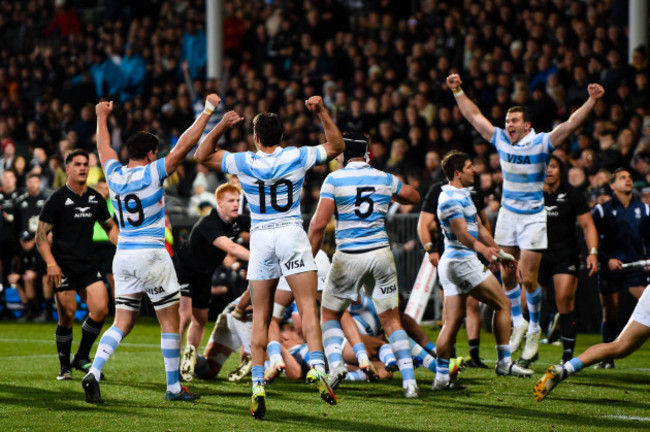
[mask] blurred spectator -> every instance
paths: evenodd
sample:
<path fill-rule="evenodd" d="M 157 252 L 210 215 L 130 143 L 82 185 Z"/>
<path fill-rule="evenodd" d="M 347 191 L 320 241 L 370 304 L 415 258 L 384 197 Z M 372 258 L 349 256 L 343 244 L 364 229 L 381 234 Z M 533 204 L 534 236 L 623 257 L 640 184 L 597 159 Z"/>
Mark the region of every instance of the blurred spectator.
<path fill-rule="evenodd" d="M 193 193 L 189 201 L 188 210 L 188 214 L 192 216 L 200 216 L 202 211 L 200 207 L 203 207 L 203 211 L 210 211 L 209 209 L 205 210 L 205 205 L 216 208 L 216 200 L 213 193 L 207 191 L 208 182 L 204 173 L 198 173 L 192 185 L 193 189 Z"/>

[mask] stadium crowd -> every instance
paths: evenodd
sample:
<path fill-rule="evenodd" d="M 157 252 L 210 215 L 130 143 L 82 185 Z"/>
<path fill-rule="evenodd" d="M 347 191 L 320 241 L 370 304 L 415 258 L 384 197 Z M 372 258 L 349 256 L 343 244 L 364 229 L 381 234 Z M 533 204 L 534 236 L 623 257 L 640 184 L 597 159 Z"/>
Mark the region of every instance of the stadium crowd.
<path fill-rule="evenodd" d="M 204 0 L 160 1 L 31 0 L 0 3 L 0 209 L 0 249 L 3 286 L 18 285 L 30 319 L 39 315 L 40 304 L 28 305 L 33 293 L 22 294 L 29 282 L 37 289 L 45 268 L 34 247 L 35 222 L 47 196 L 67 180 L 62 162 L 70 149 L 96 150 L 94 104 L 102 98 L 116 102 L 109 119 L 112 147 L 126 161 L 125 138 L 140 130 L 160 136 L 162 153 L 167 153 L 201 112 L 206 94 L 217 91 L 227 110 L 236 110 L 245 120 L 223 136 L 223 148 L 239 151 L 252 148 L 252 119 L 257 112 L 277 112 L 284 122 L 284 143 L 300 147 L 325 141 L 318 121 L 305 110 L 304 99 L 320 94 L 342 132 L 362 132 L 369 137 L 371 165 L 400 177 L 424 194 L 433 183 L 444 178 L 439 161 L 453 148 L 473 156 L 489 215 L 496 218 L 503 179 L 496 152 L 463 118 L 444 80 L 451 71 L 461 72 L 464 89 L 492 124 L 501 125 L 508 107 L 515 104 L 529 107 L 537 130 L 549 131 L 588 99 L 587 83 L 599 82 L 606 90 L 587 122 L 554 153 L 569 165 L 569 182 L 583 191 L 593 205 L 607 195 L 610 175 L 618 166 L 630 168 L 636 192 L 650 204 L 650 103 L 648 55 L 646 46 L 635 47 L 632 63 L 627 62 L 627 2 L 549 0 L 439 1 L 403 2 L 384 0 L 377 2 L 324 0 L 317 2 L 224 0 L 224 72 L 220 79 L 206 79 L 206 40 Z M 213 190 L 227 179 L 188 159 L 166 182 L 165 191 L 176 211 L 196 216 L 215 206 Z M 327 164 L 310 171 L 305 182 L 302 214 L 314 213 L 320 187 L 328 172 Z M 93 187 L 103 176 L 96 154 L 91 156 L 88 184 Z M 420 206 L 403 206 L 397 211 L 417 213 Z"/>

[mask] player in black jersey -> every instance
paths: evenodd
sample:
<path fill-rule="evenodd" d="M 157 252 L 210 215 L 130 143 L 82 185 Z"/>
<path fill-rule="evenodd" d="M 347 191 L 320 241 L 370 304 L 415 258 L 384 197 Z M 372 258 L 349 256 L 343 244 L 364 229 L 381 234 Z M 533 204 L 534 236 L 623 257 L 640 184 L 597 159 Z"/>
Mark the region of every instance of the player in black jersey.
<path fill-rule="evenodd" d="M 449 183 L 446 179 L 431 186 L 425 196 L 417 228 L 419 238 L 427 254 L 429 260 L 433 266 L 437 266 L 444 249 L 444 240 L 436 216 L 439 196 L 444 185 Z M 483 368 L 489 368 L 482 361 L 479 354 L 480 348 L 480 312 L 478 300 L 471 296 L 467 296 L 465 325 L 467 329 L 470 354 L 470 359 L 467 363 L 468 367 Z M 468 188 L 478 214 L 484 226 L 491 232 L 491 228 L 485 212 L 486 205 L 482 191 L 473 185 Z M 442 286 L 437 282 L 442 296 Z M 452 352 L 452 359 L 456 354 Z"/>
<path fill-rule="evenodd" d="M 575 298 L 577 283 L 579 245 L 576 233 L 576 221 L 584 232 L 586 244 L 590 252 L 586 260 L 589 276 L 593 276 L 598 270 L 597 250 L 598 244 L 598 236 L 588 203 L 582 192 L 568 184 L 566 165 L 555 155 L 551 154 L 544 185 L 544 198 L 547 214 L 548 249 L 543 253 L 539 274 L 539 281 L 544 290 L 554 287 L 560 326 L 560 337 L 563 346 L 562 363 L 572 359 L 576 338 Z"/>
<path fill-rule="evenodd" d="M 250 217 L 239 215 L 240 189 L 233 184 L 227 183 L 218 187 L 216 191 L 217 209 L 213 209 L 209 215 L 202 218 L 194 225 L 187 240 L 180 248 L 176 256 L 177 274 L 181 285 L 180 326 L 180 334 L 183 334 L 191 318 L 191 324 L 188 331 L 187 340 L 180 367 L 181 377 L 186 381 L 192 380 L 196 363 L 196 350 L 201 342 L 208 317 L 208 311 L 211 294 L 212 274 L 222 263 L 228 254 L 245 261 L 249 260 L 250 252 L 241 244 L 249 242 Z"/>
<path fill-rule="evenodd" d="M 106 203 L 102 195 L 87 186 L 86 182 L 88 174 L 88 153 L 83 150 L 74 150 L 67 155 L 65 162 L 68 179 L 66 185 L 54 192 L 46 202 L 41 213 L 36 234 L 37 246 L 47 266 L 48 281 L 54 288 L 59 317 L 55 336 L 61 369 L 57 380 L 71 380 L 71 367 L 87 372 L 91 365 L 89 355 L 91 347 L 99 334 L 108 311 L 108 294 L 94 260 L 93 229 L 95 221 L 99 222 L 106 231 L 111 241 L 117 243 L 118 229 L 108 211 Z M 76 293 L 88 304 L 89 314 L 82 326 L 82 339 L 74 359 L 70 363 L 70 353 L 72 341 L 72 327 L 77 306 Z M 52 244 L 48 240 L 48 235 L 52 232 Z"/>

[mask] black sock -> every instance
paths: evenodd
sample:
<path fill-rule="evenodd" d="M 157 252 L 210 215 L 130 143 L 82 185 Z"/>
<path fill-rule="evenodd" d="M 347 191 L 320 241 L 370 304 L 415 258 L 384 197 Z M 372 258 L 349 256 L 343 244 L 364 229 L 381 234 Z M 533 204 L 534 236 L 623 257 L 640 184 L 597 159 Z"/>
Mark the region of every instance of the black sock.
<path fill-rule="evenodd" d="M 576 315 L 574 310 L 565 314 L 560 314 L 560 338 L 563 345 L 563 352 L 562 359 L 566 361 L 570 360 L 573 356 L 575 345 L 577 332 L 576 329 Z"/>
<path fill-rule="evenodd" d="M 52 315 L 53 309 L 53 300 L 50 296 L 50 298 L 46 298 L 44 299 L 45 305 L 45 309 L 49 317 L 53 316 Z"/>
<path fill-rule="evenodd" d="M 480 340 L 478 339 L 473 339 L 468 341 L 469 345 L 469 353 L 471 358 L 475 360 L 480 360 L 479 353 L 480 344 Z"/>
<path fill-rule="evenodd" d="M 450 352 L 450 358 L 456 358 L 456 348 L 455 344 L 451 347 Z"/>
<path fill-rule="evenodd" d="M 72 328 L 68 328 L 57 325 L 55 336 L 59 360 L 60 362 L 61 368 L 70 368 L 70 354 L 73 336 L 72 332 Z"/>
<path fill-rule="evenodd" d="M 602 339 L 604 343 L 608 343 L 613 341 L 616 339 L 617 333 L 616 329 L 617 327 L 615 322 L 606 322 L 603 320 L 601 327 L 601 333 Z"/>
<path fill-rule="evenodd" d="M 86 360 L 90 358 L 90 351 L 92 346 L 99 335 L 103 326 L 103 322 L 97 322 L 93 320 L 88 316 L 82 325 L 82 338 L 77 352 L 75 356 L 77 359 Z"/>

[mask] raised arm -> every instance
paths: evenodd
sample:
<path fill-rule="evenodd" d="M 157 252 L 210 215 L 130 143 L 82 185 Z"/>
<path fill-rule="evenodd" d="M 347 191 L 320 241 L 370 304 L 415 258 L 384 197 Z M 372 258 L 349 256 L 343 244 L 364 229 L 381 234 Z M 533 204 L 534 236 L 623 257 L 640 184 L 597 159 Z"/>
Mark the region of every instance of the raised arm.
<path fill-rule="evenodd" d="M 315 257 L 321 247 L 324 237 L 326 228 L 335 210 L 335 201 L 331 199 L 321 197 L 318 206 L 309 226 L 308 235 L 309 241 L 312 248 L 312 252 Z"/>
<path fill-rule="evenodd" d="M 319 118 L 323 126 L 327 142 L 323 144 L 327 154 L 328 160 L 330 160 L 334 158 L 345 150 L 345 144 L 341 133 L 338 127 L 334 123 L 328 112 L 323 105 L 322 98 L 319 96 L 313 96 L 304 102 L 308 110 L 314 112 Z"/>
<path fill-rule="evenodd" d="M 175 146 L 165 159 L 165 168 L 168 174 L 172 174 L 185 158 L 187 154 L 196 144 L 199 140 L 211 116 L 215 109 L 221 101 L 220 97 L 214 93 L 207 96 L 204 110 L 194 122 L 181 136 Z"/>
<path fill-rule="evenodd" d="M 462 90 L 460 86 L 462 82 L 458 74 L 452 74 L 447 77 L 446 81 L 448 86 L 452 91 L 457 104 L 461 112 L 465 118 L 485 140 L 491 141 L 494 131 L 494 127 L 487 118 L 483 116 L 479 109 Z"/>
<path fill-rule="evenodd" d="M 557 126 L 550 134 L 550 140 L 552 145 L 556 147 L 560 144 L 580 126 L 587 118 L 593 109 L 598 99 L 604 95 L 605 91 L 601 85 L 597 84 L 589 84 L 588 89 L 589 97 L 587 101 L 570 116 L 568 120 Z"/>
<path fill-rule="evenodd" d="M 225 150 L 217 148 L 217 143 L 225 131 L 241 122 L 244 118 L 240 116 L 234 111 L 229 111 L 224 115 L 222 119 L 206 137 L 196 150 L 194 156 L 197 161 L 209 168 L 219 171 L 221 170 L 221 164 Z"/>
<path fill-rule="evenodd" d="M 107 122 L 110 114 L 113 108 L 113 101 L 108 102 L 104 101 L 105 102 L 100 102 L 96 105 L 97 125 L 97 130 L 96 135 L 98 153 L 102 168 L 103 170 L 107 161 L 111 159 L 119 160 L 116 152 L 111 146 L 110 135 Z"/>

